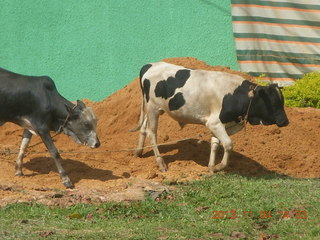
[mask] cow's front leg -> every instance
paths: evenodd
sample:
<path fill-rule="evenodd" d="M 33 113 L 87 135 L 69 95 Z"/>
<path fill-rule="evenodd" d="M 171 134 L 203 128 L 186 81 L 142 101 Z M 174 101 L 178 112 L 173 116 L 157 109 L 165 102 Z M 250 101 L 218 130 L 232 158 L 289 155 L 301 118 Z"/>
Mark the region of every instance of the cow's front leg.
<path fill-rule="evenodd" d="M 209 168 L 209 172 L 213 174 L 214 173 L 214 169 L 216 157 L 217 150 L 219 146 L 220 140 L 215 137 L 211 137 L 211 149 L 209 162 L 208 167 Z"/>
<path fill-rule="evenodd" d="M 152 109 L 148 109 L 148 116 L 147 129 L 147 133 L 150 138 L 151 146 L 152 144 L 153 151 L 155 155 L 157 164 L 161 172 L 163 172 L 167 171 L 167 166 L 164 161 L 160 154 L 157 144 L 157 130 L 159 117 L 160 113 L 157 111 Z"/>
<path fill-rule="evenodd" d="M 224 149 L 224 153 L 223 158 L 221 162 L 215 166 L 214 166 L 212 171 L 215 172 L 223 170 L 226 166 L 227 167 L 231 152 L 232 152 L 233 146 L 232 142 L 226 131 L 226 130 L 223 124 L 219 122 L 214 122 L 212 123 L 208 123 L 207 125 L 214 135 L 215 137 L 219 139 Z M 209 166 L 209 171 L 211 171 L 210 167 Z"/>
<path fill-rule="evenodd" d="M 15 175 L 18 176 L 23 176 L 22 166 L 23 162 L 23 160 L 26 148 L 27 148 L 32 136 L 32 133 L 25 129 L 23 133 L 22 140 L 20 147 L 20 148 L 16 162 L 15 170 L 16 169 Z"/>
<path fill-rule="evenodd" d="M 61 158 L 59 153 L 53 142 L 49 132 L 49 130 L 42 130 L 38 132 L 42 140 L 46 146 L 54 160 L 59 173 L 61 179 L 63 184 L 68 188 L 72 188 L 73 186 L 73 185 L 70 180 L 66 173 L 61 164 Z"/>

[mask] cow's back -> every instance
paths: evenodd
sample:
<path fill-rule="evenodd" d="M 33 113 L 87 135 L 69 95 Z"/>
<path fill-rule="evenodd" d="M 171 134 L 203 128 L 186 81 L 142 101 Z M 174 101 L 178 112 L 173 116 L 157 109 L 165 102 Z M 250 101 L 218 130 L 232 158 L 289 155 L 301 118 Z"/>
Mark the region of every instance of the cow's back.
<path fill-rule="evenodd" d="M 3 120 L 10 121 L 14 119 L 25 115 L 29 115 L 33 112 L 42 110 L 46 108 L 51 101 L 50 97 L 51 98 L 55 98 L 58 94 L 55 85 L 51 78 L 46 76 L 39 77 L 27 76 L 18 74 L 8 71 L 4 69 L 0 69 L 0 116 Z"/>

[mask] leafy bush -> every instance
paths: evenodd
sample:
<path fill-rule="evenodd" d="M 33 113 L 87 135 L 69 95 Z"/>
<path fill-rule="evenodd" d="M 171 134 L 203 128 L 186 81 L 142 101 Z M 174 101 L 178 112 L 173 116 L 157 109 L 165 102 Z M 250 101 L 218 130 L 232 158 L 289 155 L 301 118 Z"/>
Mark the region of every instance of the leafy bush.
<path fill-rule="evenodd" d="M 282 90 L 285 100 L 285 105 L 291 107 L 309 107 L 320 108 L 320 72 L 311 72 L 304 75 L 303 78 L 297 80 L 295 84 L 291 86 L 286 87 Z"/>

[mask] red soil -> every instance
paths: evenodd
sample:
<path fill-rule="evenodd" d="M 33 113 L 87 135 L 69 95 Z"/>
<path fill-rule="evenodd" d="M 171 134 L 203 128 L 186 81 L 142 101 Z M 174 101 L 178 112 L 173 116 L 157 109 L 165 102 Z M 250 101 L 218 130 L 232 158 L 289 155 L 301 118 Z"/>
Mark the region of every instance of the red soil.
<path fill-rule="evenodd" d="M 0 206 L 10 202 L 31 200 L 49 204 L 72 204 L 76 202 L 96 202 L 110 200 L 140 199 L 134 194 L 133 185 L 143 188 L 151 182 L 169 181 L 173 182 L 200 179 L 207 173 L 207 167 L 210 149 L 210 137 L 209 130 L 203 126 L 197 125 L 188 125 L 181 129 L 177 123 L 166 115 L 161 116 L 158 133 L 158 143 L 168 143 L 159 148 L 169 168 L 167 173 L 159 172 L 151 148 L 145 149 L 142 159 L 135 157 L 132 150 L 137 144 L 138 132 L 131 133 L 127 131 L 136 125 L 140 110 L 141 94 L 138 79 L 134 81 L 101 102 L 93 102 L 86 100 L 87 105 L 92 106 L 99 120 L 98 125 L 98 131 L 102 146 L 94 150 L 76 144 L 68 137 L 62 134 L 54 138 L 56 145 L 60 151 L 63 158 L 62 165 L 75 185 L 75 189 L 66 191 L 60 180 L 53 161 L 42 143 L 32 147 L 41 140 L 38 136 L 33 137 L 25 158 L 23 168 L 25 176 L 21 177 L 14 176 L 15 170 L 15 162 L 21 139 L 22 129 L 15 125 L 8 123 L 0 128 L 0 154 L 1 158 L 0 179 Z M 285 108 L 290 122 L 289 126 L 282 128 L 274 126 L 253 126 L 247 125 L 246 131 L 242 131 L 233 136 L 234 152 L 231 157 L 230 166 L 223 172 L 230 172 L 251 177 L 259 177 L 266 174 L 281 174 L 297 178 L 320 178 L 320 130 L 320 110 L 308 108 L 307 109 Z M 248 80 L 253 80 L 250 76 L 219 66 L 213 67 L 193 58 L 173 58 L 166 61 L 191 68 L 226 71 L 245 76 Z M 217 157 L 221 159 L 223 151 Z M 182 141 L 175 142 L 180 139 L 187 139 Z"/>

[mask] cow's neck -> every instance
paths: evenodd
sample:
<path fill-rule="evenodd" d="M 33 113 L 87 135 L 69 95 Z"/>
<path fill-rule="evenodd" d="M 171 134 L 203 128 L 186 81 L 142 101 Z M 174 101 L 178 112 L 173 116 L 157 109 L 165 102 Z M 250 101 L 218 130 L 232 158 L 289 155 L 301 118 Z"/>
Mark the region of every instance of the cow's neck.
<path fill-rule="evenodd" d="M 237 122 L 241 121 L 244 118 L 248 111 L 248 107 L 250 102 L 250 97 L 249 99 L 248 93 L 252 90 L 252 86 L 257 86 L 247 80 L 244 80 L 241 85 L 236 88 L 233 93 L 228 94 L 224 96 L 222 104 L 222 108 L 219 117 L 222 123 Z"/>

